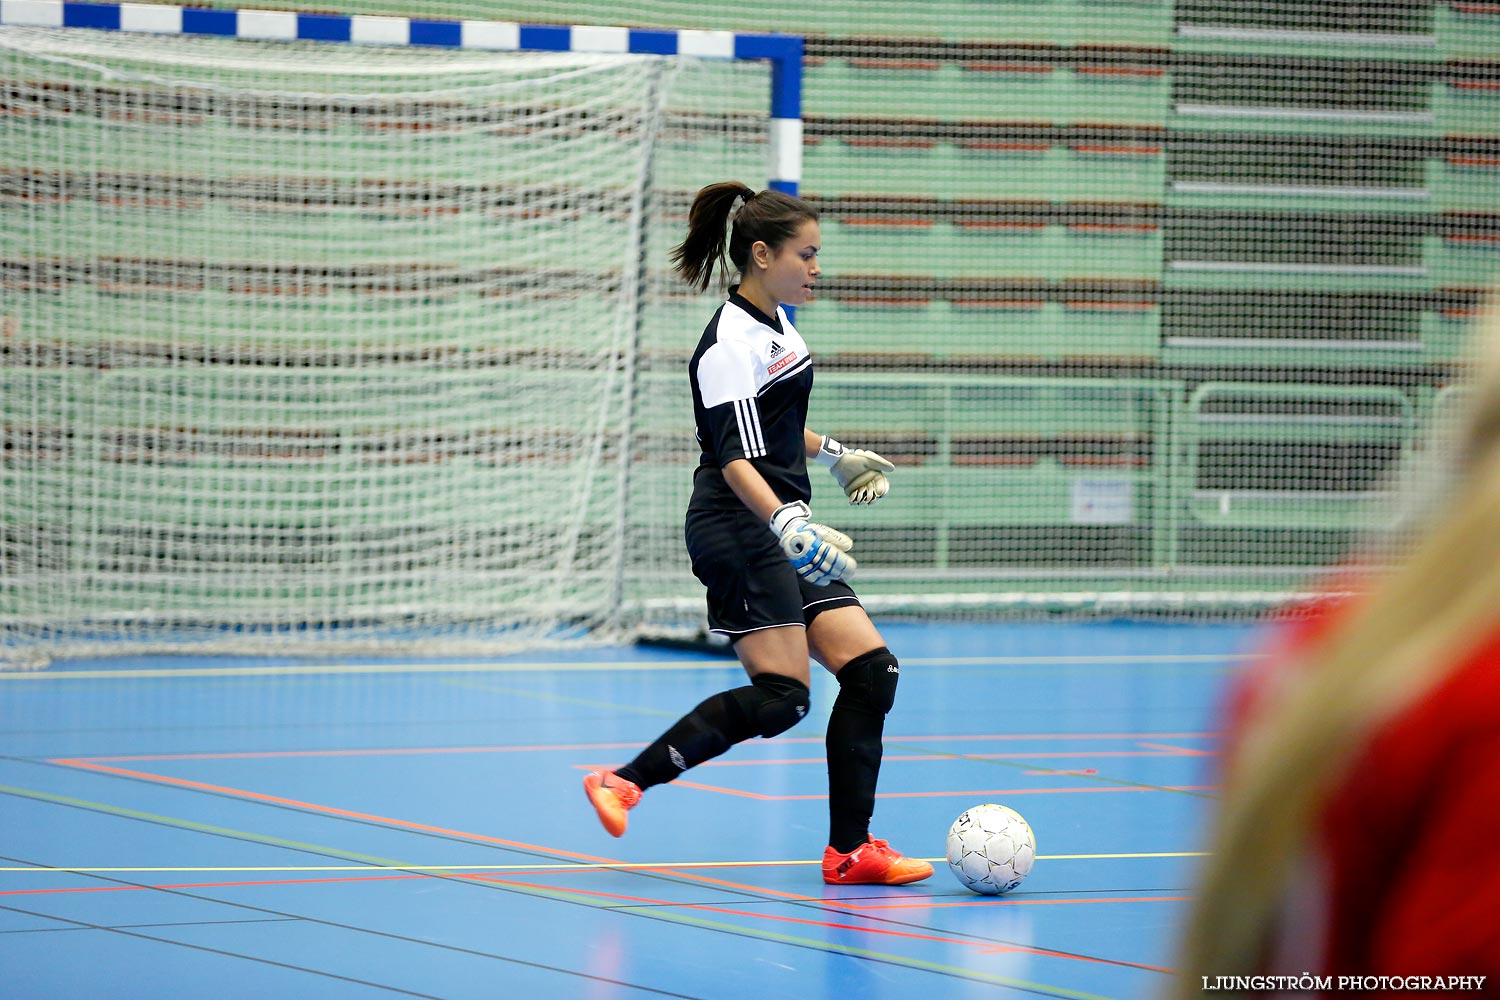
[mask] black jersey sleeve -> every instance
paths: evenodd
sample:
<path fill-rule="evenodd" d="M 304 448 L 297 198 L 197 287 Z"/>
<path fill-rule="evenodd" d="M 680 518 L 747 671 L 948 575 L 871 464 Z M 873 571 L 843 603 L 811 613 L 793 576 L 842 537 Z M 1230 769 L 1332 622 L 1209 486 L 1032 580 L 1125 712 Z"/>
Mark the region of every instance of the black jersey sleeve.
<path fill-rule="evenodd" d="M 698 388 L 703 403 L 705 420 L 703 448 L 721 467 L 736 459 L 765 457 L 767 449 L 756 392 L 755 357 L 747 347 L 732 343 L 718 343 L 703 355 L 697 370 Z"/>
<path fill-rule="evenodd" d="M 704 444 L 705 451 L 712 456 L 721 468 L 735 459 L 751 459 L 766 456 L 766 446 L 761 426 L 759 407 L 754 397 L 733 401 L 706 410 L 709 438 Z"/>

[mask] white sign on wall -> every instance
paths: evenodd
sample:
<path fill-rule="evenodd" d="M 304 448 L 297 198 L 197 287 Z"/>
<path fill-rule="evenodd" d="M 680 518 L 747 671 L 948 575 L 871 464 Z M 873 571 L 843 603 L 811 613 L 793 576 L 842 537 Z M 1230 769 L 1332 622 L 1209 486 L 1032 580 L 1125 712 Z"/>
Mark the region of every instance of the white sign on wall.
<path fill-rule="evenodd" d="M 1135 518 L 1133 480 L 1120 478 L 1088 478 L 1073 480 L 1071 499 L 1071 521 L 1076 524 L 1107 525 L 1131 524 Z"/>

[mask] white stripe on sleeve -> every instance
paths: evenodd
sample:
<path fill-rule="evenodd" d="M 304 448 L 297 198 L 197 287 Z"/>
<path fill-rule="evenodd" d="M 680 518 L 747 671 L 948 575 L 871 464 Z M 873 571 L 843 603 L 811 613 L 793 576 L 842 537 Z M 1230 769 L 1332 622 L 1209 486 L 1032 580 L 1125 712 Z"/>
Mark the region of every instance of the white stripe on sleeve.
<path fill-rule="evenodd" d="M 762 457 L 767 453 L 755 398 L 735 400 L 734 404 L 742 446 L 746 458 Z"/>

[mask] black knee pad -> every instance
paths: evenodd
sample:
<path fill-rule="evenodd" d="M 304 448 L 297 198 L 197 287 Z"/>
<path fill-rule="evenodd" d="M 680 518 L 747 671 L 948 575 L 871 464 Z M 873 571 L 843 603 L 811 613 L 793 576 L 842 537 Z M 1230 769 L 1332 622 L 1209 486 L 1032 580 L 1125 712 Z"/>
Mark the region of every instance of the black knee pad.
<path fill-rule="evenodd" d="M 809 688 L 797 679 L 788 676 L 770 673 L 762 673 L 752 677 L 752 686 L 738 689 L 734 693 L 738 704 L 756 735 L 767 738 L 778 735 L 790 729 L 806 716 L 810 706 Z"/>
<path fill-rule="evenodd" d="M 841 690 L 836 703 L 852 709 L 883 716 L 892 709 L 900 674 L 898 661 L 886 647 L 880 647 L 851 660 L 835 674 Z"/>

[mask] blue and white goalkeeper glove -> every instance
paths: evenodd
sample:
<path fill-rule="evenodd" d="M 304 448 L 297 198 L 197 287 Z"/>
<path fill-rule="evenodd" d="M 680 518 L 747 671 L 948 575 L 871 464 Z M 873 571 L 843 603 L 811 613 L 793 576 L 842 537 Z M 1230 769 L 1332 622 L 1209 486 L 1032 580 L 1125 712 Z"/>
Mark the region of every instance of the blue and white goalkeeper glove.
<path fill-rule="evenodd" d="M 826 526 L 810 522 L 810 510 L 805 502 L 796 501 L 778 506 L 769 523 L 772 532 L 779 538 L 781 547 L 799 576 L 818 586 L 824 586 L 833 581 L 849 579 L 854 573 L 858 563 L 847 553 L 854 543 L 848 536 Z"/>
<path fill-rule="evenodd" d="M 894 465 L 874 452 L 860 449 L 848 450 L 833 438 L 825 435 L 816 460 L 827 467 L 843 489 L 851 504 L 869 504 L 884 496 L 891 487 L 886 474 L 894 470 Z"/>

